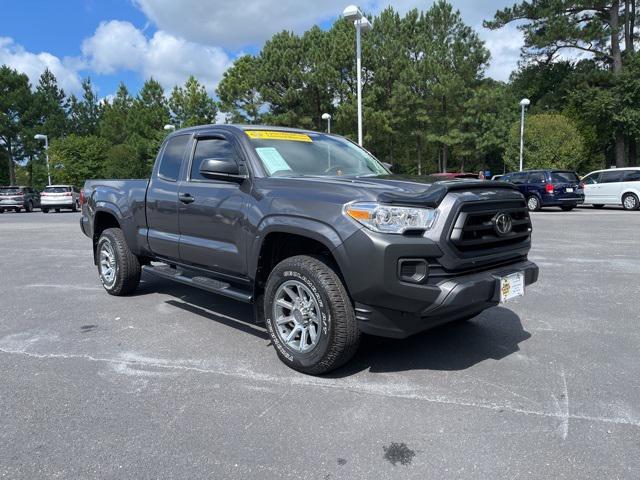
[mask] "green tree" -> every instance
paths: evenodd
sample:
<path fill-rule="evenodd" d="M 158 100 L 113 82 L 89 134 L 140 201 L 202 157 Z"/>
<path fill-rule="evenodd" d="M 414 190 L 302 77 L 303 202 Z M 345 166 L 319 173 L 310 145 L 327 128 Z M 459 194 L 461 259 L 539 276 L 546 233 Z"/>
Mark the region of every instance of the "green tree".
<path fill-rule="evenodd" d="M 16 180 L 15 171 L 15 163 L 24 156 L 25 130 L 33 118 L 30 114 L 33 101 L 33 96 L 31 91 L 28 76 L 4 65 L 0 69 L 0 142 L 6 154 L 8 165 L 8 179 L 10 184 L 14 184 Z"/>
<path fill-rule="evenodd" d="M 259 60 L 249 54 L 236 59 L 232 67 L 225 71 L 217 89 L 217 93 L 220 100 L 220 109 L 228 115 L 228 119 L 233 123 L 259 124 L 261 120 L 261 111 L 264 105 L 258 87 L 256 75 L 260 65 Z"/>
<path fill-rule="evenodd" d="M 527 116 L 524 140 L 524 166 L 528 169 L 543 169 L 552 168 L 581 170 L 581 164 L 584 160 L 584 139 L 572 121 L 565 116 L 558 114 L 539 114 Z M 508 145 L 505 152 L 504 161 L 508 170 L 515 170 L 519 169 L 520 125 L 519 121 L 513 124 L 510 130 Z"/>
<path fill-rule="evenodd" d="M 67 183 L 79 186 L 83 185 L 85 180 L 104 177 L 105 162 L 109 148 L 109 141 L 94 135 L 86 135 L 82 136 L 71 134 L 66 137 L 52 140 L 49 152 L 52 169 L 52 175 L 56 183 Z"/>
<path fill-rule="evenodd" d="M 78 135 L 96 135 L 99 129 L 99 125 L 102 109 L 89 77 L 82 82 L 83 95 L 80 100 L 74 95 L 71 96 L 69 103 L 69 131 Z"/>
<path fill-rule="evenodd" d="M 518 27 L 523 33 L 525 42 L 524 53 L 528 58 L 552 61 L 560 51 L 571 49 L 587 52 L 593 55 L 596 60 L 608 66 L 614 77 L 620 76 L 625 67 L 625 53 L 632 54 L 636 37 L 635 30 L 635 10 L 636 0 L 621 0 L 589 2 L 582 0 L 573 1 L 565 0 L 538 0 L 521 2 L 497 12 L 493 20 L 485 22 L 485 26 L 492 29 L 500 28 L 513 21 L 521 22 Z M 616 166 L 626 166 L 624 128 L 618 128 L 614 133 Z M 625 52 L 620 47 L 625 39 Z"/>
<path fill-rule="evenodd" d="M 178 86 L 174 87 L 169 102 L 173 120 L 177 127 L 181 128 L 191 126 L 214 123 L 217 113 L 217 108 L 215 102 L 207 93 L 204 86 L 194 76 L 190 76 L 182 87 Z"/>
<path fill-rule="evenodd" d="M 125 143 L 130 133 L 130 119 L 133 100 L 129 93 L 127 88 L 124 83 L 120 83 L 118 90 L 111 103 L 105 103 L 103 107 L 102 114 L 99 123 L 99 133 L 101 137 L 113 144 Z"/>

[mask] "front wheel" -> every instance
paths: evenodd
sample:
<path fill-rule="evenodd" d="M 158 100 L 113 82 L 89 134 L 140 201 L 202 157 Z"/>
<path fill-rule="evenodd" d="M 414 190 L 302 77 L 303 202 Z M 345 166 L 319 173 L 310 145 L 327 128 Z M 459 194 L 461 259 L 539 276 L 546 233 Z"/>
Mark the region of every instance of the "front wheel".
<path fill-rule="evenodd" d="M 264 295 L 264 310 L 266 327 L 279 357 L 289 367 L 302 372 L 315 375 L 326 373 L 346 363 L 355 353 L 359 344 L 360 336 L 353 306 L 345 287 L 336 272 L 320 257 L 306 256 L 294 256 L 281 261 L 270 273 Z"/>
<path fill-rule="evenodd" d="M 27 202 L 25 209 L 26 212 L 29 213 L 33 212 L 33 204 L 30 200 L 29 202 Z"/>
<path fill-rule="evenodd" d="M 122 230 L 115 228 L 111 228 L 103 231 L 98 241 L 96 253 L 100 279 L 106 291 L 110 294 L 116 296 L 124 296 L 134 291 L 137 287 L 139 283 L 141 274 L 141 268 L 139 260 L 131 251 L 128 246 L 124 237 Z"/>
<path fill-rule="evenodd" d="M 41 208 L 42 213 L 46 213 L 45 214 L 49 212 L 49 209 L 47 208 Z"/>
<path fill-rule="evenodd" d="M 541 208 L 541 204 L 539 199 L 535 196 L 530 196 L 527 200 L 527 206 L 529 211 L 539 211 Z"/>
<path fill-rule="evenodd" d="M 638 198 L 635 194 L 631 193 L 628 193 L 623 196 L 622 201 L 623 208 L 626 210 L 637 210 L 640 206 L 640 202 Z"/>

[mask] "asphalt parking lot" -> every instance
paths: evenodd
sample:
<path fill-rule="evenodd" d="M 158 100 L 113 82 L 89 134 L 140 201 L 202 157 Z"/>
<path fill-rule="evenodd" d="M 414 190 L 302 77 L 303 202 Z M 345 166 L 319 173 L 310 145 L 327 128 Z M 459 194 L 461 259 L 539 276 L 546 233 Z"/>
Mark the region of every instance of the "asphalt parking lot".
<path fill-rule="evenodd" d="M 530 478 L 640 478 L 640 237 L 640 212 L 582 209 L 567 213 L 553 210 L 533 214 L 535 244 L 530 256 L 541 268 L 540 280 L 518 301 L 487 311 L 468 324 L 448 326 L 401 341 L 366 337 L 354 361 L 329 377 L 316 378 L 293 372 L 280 363 L 263 329 L 253 324 L 251 308 L 210 294 L 146 276 L 136 295 L 119 299 L 104 293 L 92 262 L 90 243 L 79 231 L 77 214 L 0 214 L 0 474 L 7 478 L 307 478 L 311 479 L 454 478 L 501 479 Z"/>

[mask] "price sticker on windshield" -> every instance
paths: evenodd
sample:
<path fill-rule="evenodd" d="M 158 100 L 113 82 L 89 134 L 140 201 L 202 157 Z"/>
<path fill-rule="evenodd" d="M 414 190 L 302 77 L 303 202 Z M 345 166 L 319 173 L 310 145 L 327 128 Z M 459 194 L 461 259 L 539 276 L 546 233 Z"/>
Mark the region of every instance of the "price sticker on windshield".
<path fill-rule="evenodd" d="M 279 131 L 246 130 L 245 132 L 248 137 L 252 139 L 271 140 L 277 140 L 294 141 L 311 143 L 313 142 L 309 135 L 305 134 L 291 132 Z"/>

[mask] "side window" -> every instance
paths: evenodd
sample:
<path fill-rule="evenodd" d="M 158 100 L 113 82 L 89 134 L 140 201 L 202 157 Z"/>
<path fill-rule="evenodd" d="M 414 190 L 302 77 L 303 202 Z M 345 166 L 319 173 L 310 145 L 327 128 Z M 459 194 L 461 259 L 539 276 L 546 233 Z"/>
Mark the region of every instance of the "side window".
<path fill-rule="evenodd" d="M 546 181 L 545 174 L 542 172 L 533 172 L 529 174 L 529 183 L 545 183 Z"/>
<path fill-rule="evenodd" d="M 499 177 L 499 181 L 508 182 L 512 181 L 511 180 L 511 176 L 509 175 L 503 175 L 500 179 Z"/>
<path fill-rule="evenodd" d="M 590 185 L 599 183 L 599 173 L 594 173 L 583 178 L 582 181 L 585 185 L 586 184 Z"/>
<path fill-rule="evenodd" d="M 158 172 L 159 176 L 166 180 L 173 181 L 177 181 L 180 171 L 181 164 L 184 157 L 185 150 L 190 137 L 187 135 L 182 135 L 171 138 L 168 142 L 163 153 Z"/>
<path fill-rule="evenodd" d="M 616 183 L 621 181 L 623 176 L 625 172 L 623 171 L 607 171 L 602 173 L 601 172 L 600 183 Z"/>
<path fill-rule="evenodd" d="M 640 170 L 629 170 L 631 171 L 627 171 L 623 179 L 623 181 L 628 182 L 640 181 Z"/>
<path fill-rule="evenodd" d="M 190 180 L 208 180 L 200 174 L 200 169 L 202 162 L 206 159 L 224 160 L 229 162 L 236 163 L 236 153 L 233 145 L 229 140 L 218 138 L 212 138 L 208 139 L 203 139 L 198 141 L 195 148 L 194 155 L 191 167 Z"/>
<path fill-rule="evenodd" d="M 512 175 L 510 181 L 515 184 L 522 184 L 526 182 L 527 174 L 528 173 L 516 173 Z"/>

